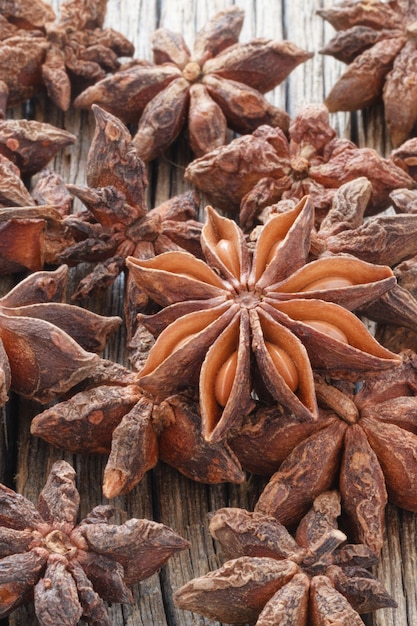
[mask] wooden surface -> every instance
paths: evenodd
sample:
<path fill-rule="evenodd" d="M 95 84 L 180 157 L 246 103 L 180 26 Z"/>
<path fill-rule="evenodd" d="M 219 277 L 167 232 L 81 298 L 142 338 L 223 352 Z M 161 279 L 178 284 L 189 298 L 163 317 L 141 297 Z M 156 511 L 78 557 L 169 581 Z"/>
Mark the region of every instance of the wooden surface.
<path fill-rule="evenodd" d="M 217 567 L 223 561 L 207 531 L 207 513 L 221 506 L 253 507 L 262 486 L 262 481 L 251 475 L 243 486 L 221 485 L 210 487 L 192 482 L 167 466 L 160 464 L 128 496 L 117 498 L 112 503 L 120 509 L 120 521 L 129 517 L 147 517 L 163 522 L 191 541 L 192 549 L 173 557 L 162 571 L 134 588 L 135 603 L 131 606 L 114 605 L 109 609 L 113 626 L 191 626 L 214 625 L 212 621 L 175 608 L 172 598 L 173 591 L 192 578 Z M 0 478 L 35 502 L 55 459 L 64 458 L 75 465 L 82 500 L 81 515 L 85 515 L 97 504 L 106 502 L 101 493 L 101 482 L 106 458 L 73 456 L 53 448 L 29 434 L 30 420 L 41 408 L 20 398 L 12 397 L 4 412 L 0 437 Z M 107 24 L 126 35 L 135 45 L 137 58 L 151 58 L 150 35 L 157 27 L 166 26 L 183 34 L 189 45 L 193 43 L 195 33 L 215 12 L 233 4 L 225 0 L 109 0 Z M 398 603 L 399 609 L 378 611 L 367 623 L 376 626 L 413 626 L 417 625 L 416 588 L 416 515 L 389 507 L 387 517 L 387 532 L 381 561 L 376 572 Z M 258 36 L 277 39 L 286 38 L 315 53 L 333 35 L 333 29 L 315 14 L 316 8 L 332 6 L 332 0 L 240 0 L 237 4 L 246 11 L 240 42 Z M 345 66 L 317 53 L 313 59 L 296 69 L 287 81 L 269 96 L 272 102 L 286 109 L 292 117 L 305 104 L 321 102 Z M 85 184 L 85 161 L 94 128 L 93 116 L 86 112 L 71 111 L 64 115 L 42 100 L 35 102 L 35 118 L 63 127 L 78 136 L 77 143 L 59 155 L 51 165 L 68 183 Z M 153 165 L 149 174 L 155 205 L 187 188 L 182 175 L 189 154 L 183 143 L 178 142 L 166 156 Z M 381 111 L 377 108 L 364 116 L 339 114 L 331 116 L 333 126 L 341 136 L 351 137 L 360 145 L 375 147 L 382 152 L 387 149 L 381 123 Z M 109 293 L 90 304 L 97 312 L 122 315 L 123 282 L 121 278 Z M 127 364 L 123 351 L 124 333 L 123 328 L 110 342 L 103 356 Z M 30 605 L 17 611 L 8 619 L 12 626 L 30 626 L 37 623 Z M 7 292 L 12 282 L 3 279 L 0 291 Z M 13 112 L 14 117 L 26 117 L 24 108 Z M 53 0 L 54 9 L 59 10 L 59 0 Z M 82 268 L 74 272 L 79 278 Z"/>

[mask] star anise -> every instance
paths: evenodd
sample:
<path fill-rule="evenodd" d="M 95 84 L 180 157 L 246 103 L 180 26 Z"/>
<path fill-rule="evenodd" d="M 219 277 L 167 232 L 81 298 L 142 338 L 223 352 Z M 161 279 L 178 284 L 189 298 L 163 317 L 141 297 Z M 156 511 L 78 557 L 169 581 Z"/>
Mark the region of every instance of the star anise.
<path fill-rule="evenodd" d="M 147 471 L 155 466 L 159 459 L 173 466 L 189 478 L 204 483 L 243 482 L 245 475 L 236 457 L 227 443 L 207 443 L 201 435 L 201 419 L 196 402 L 190 396 L 178 394 L 160 402 L 143 394 L 137 383 L 137 374 L 120 367 L 115 370 L 107 363 L 103 363 L 103 368 L 98 367 L 93 371 L 91 381 L 85 380 L 86 389 L 40 413 L 32 420 L 31 433 L 62 449 L 81 454 L 110 454 L 104 473 L 103 492 L 106 497 L 111 498 L 130 491 L 142 478 Z"/>
<path fill-rule="evenodd" d="M 313 56 L 287 41 L 277 42 L 261 38 L 253 40 L 246 44 L 239 44 L 238 40 L 243 21 L 243 11 L 236 6 L 217 13 L 197 34 L 192 54 L 180 34 L 161 27 L 154 33 L 152 39 L 154 63 L 139 60 L 86 90 L 75 99 L 74 106 L 88 108 L 95 102 L 127 122 L 139 122 L 137 133 L 133 140 L 140 156 L 146 162 L 152 160 L 168 148 L 179 134 L 187 116 L 190 145 L 196 155 L 200 155 L 226 142 L 227 127 L 239 133 L 251 132 L 262 123 L 288 130 L 289 115 L 269 103 L 263 95 L 281 83 L 295 67 Z"/>
<path fill-rule="evenodd" d="M 107 6 L 107 0 L 92 3 L 85 0 L 68 0 L 60 4 L 60 16 L 58 20 L 52 8 L 41 0 L 13 0 L 2 4 L 0 11 L 1 38 L 0 49 L 0 79 L 7 89 L 8 105 L 12 106 L 37 94 L 44 86 L 53 102 L 62 110 L 67 110 L 75 94 L 105 76 L 107 72 L 116 70 L 121 66 L 117 57 L 132 56 L 135 48 L 123 35 L 110 28 L 102 29 Z"/>
<path fill-rule="evenodd" d="M 29 195 L 18 174 L 10 176 L 6 179 L 9 184 L 7 191 L 16 191 L 15 182 L 18 186 L 17 191 L 22 186 L 24 193 L 22 200 L 28 199 L 30 204 L 25 206 L 24 202 L 18 206 L 5 206 L 0 209 L 0 274 L 9 274 L 28 270 L 33 271 L 41 270 L 45 265 L 56 266 L 61 263 L 60 256 L 63 250 L 74 243 L 74 239 L 65 225 L 63 218 L 69 213 L 72 203 L 72 197 L 67 190 L 62 178 L 57 174 L 48 170 L 44 170 L 38 175 Z M 7 169 L 9 175 L 15 167 L 9 160 Z"/>
<path fill-rule="evenodd" d="M 299 199 L 306 194 L 310 195 L 315 208 L 317 223 L 327 213 L 336 189 L 344 183 L 364 175 L 372 182 L 372 194 L 367 213 L 375 213 L 387 208 L 390 203 L 389 193 L 398 187 L 414 188 L 417 184 L 405 171 L 391 160 L 382 158 L 375 150 L 368 148 L 359 148 L 351 141 L 336 137 L 336 133 L 329 123 L 329 113 L 324 105 L 310 105 L 303 108 L 289 126 L 289 140 L 280 129 L 265 125 L 255 130 L 253 134 L 235 139 L 228 145 L 216 149 L 189 164 L 185 173 L 185 178 L 204 193 L 214 206 L 227 212 L 240 212 L 240 225 L 246 230 L 250 230 L 256 222 L 256 217 L 260 210 L 282 199 L 291 198 Z"/>
<path fill-rule="evenodd" d="M 58 151 L 73 143 L 75 136 L 52 125 L 35 121 L 8 119 L 0 122 L 0 274 L 20 272 L 24 270 L 36 271 L 43 268 L 44 264 L 59 265 L 58 253 L 75 242 L 62 221 L 71 209 L 71 197 L 59 175 L 43 169 Z M 37 174 L 36 179 L 32 179 L 32 189 L 28 190 L 29 182 L 28 177 Z"/>
<path fill-rule="evenodd" d="M 339 496 L 335 491 L 324 493 L 316 498 L 312 508 L 300 523 L 294 539 L 282 524 L 271 516 L 236 508 L 223 508 L 214 513 L 210 521 L 210 532 L 221 545 L 229 560 L 220 568 L 204 576 L 190 581 L 176 592 L 175 601 L 180 608 L 202 614 L 218 621 L 233 624 L 249 623 L 258 626 L 318 626 L 326 624 L 337 624 L 341 626 L 364 626 L 359 614 L 368 613 L 380 608 L 397 606 L 381 583 L 366 569 L 376 562 L 375 555 L 364 545 L 347 544 L 345 534 L 337 528 L 337 518 L 340 514 Z"/>
<path fill-rule="evenodd" d="M 320 258 L 332 255 L 349 254 L 373 264 L 385 264 L 393 268 L 398 280 L 400 273 L 397 268 L 401 262 L 409 259 L 417 253 L 417 215 L 411 211 L 393 214 L 381 214 L 364 218 L 372 193 L 372 186 L 369 180 L 364 177 L 360 177 L 342 185 L 335 191 L 332 202 L 327 214 L 321 221 L 317 228 L 313 230 L 311 239 L 310 258 Z M 417 316 L 417 301 L 409 289 L 397 283 L 394 287 L 368 305 L 359 308 L 358 312 L 377 322 L 401 327 L 402 332 L 415 331 Z M 263 223 L 278 213 L 284 212 L 296 206 L 296 199 L 281 201 L 265 209 L 259 214 L 258 219 Z M 391 200 L 400 193 L 408 198 L 415 197 L 415 190 L 397 190 L 390 194 Z M 251 235 L 251 241 L 256 238 L 257 228 Z"/>
<path fill-rule="evenodd" d="M 207 263 L 185 252 L 168 252 L 149 260 L 128 259 L 127 263 L 133 278 L 163 309 L 153 315 L 138 316 L 157 339 L 138 378 L 139 387 L 158 398 L 168 397 L 177 390 L 199 385 L 203 435 L 210 441 L 222 440 L 239 430 L 242 419 L 254 406 L 254 397 L 273 399 L 302 419 L 311 420 L 317 413 L 312 368 L 341 373 L 349 378 L 361 377 L 363 373 L 391 367 L 400 362 L 399 358 L 376 343 L 360 321 L 350 311 L 377 297 L 394 286 L 393 273 L 388 267 L 372 265 L 349 256 L 336 256 L 307 263 L 314 212 L 307 196 L 291 211 L 271 219 L 262 230 L 252 255 L 242 232 L 234 222 L 217 214 L 211 207 L 207 208 L 207 221 L 202 231 L 201 244 Z"/>
<path fill-rule="evenodd" d="M 344 0 L 333 8 L 317 10 L 319 14 L 339 32 L 320 53 L 331 55 L 349 65 L 347 69 L 332 88 L 325 101 L 330 111 L 354 111 L 373 104 L 382 98 L 384 103 L 385 119 L 393 143 L 396 147 L 407 138 L 414 128 L 417 118 L 415 103 L 417 95 L 417 75 L 415 67 L 417 56 L 416 40 L 417 24 L 417 12 L 415 3 L 408 0 Z"/>
<path fill-rule="evenodd" d="M 168 527 L 150 520 L 133 518 L 120 525 L 108 523 L 114 512 L 112 507 L 101 505 L 95 507 L 82 521 L 77 524 L 80 497 L 75 484 L 75 471 L 66 461 L 57 461 L 53 466 L 39 498 L 38 510 L 27 498 L 0 484 L 0 617 L 6 616 L 19 606 L 33 600 L 36 614 L 41 626 L 51 626 L 59 623 L 68 626 L 76 626 L 80 619 L 104 626 L 111 625 L 105 602 L 131 603 L 132 595 L 129 586 L 152 575 L 176 552 L 189 547 L 189 543 Z"/>
<path fill-rule="evenodd" d="M 94 104 L 93 109 L 96 121 L 96 131 L 88 153 L 87 168 L 87 187 L 67 185 L 68 190 L 84 202 L 87 210 L 68 217 L 65 222 L 77 242 L 60 253 L 61 261 L 72 264 L 85 261 L 98 263 L 91 273 L 83 279 L 74 295 L 74 299 L 84 299 L 97 290 L 108 286 L 125 267 L 125 258 L 130 255 L 145 259 L 169 250 L 187 250 L 201 256 L 200 244 L 201 224 L 195 220 L 198 205 L 196 193 L 188 192 L 174 197 L 148 212 L 146 200 L 147 180 L 145 167 L 132 143 L 129 131 L 119 119 Z M 132 294 L 133 290 L 129 283 L 127 290 L 128 296 L 126 300 L 127 317 L 129 321 L 147 301 L 146 295 Z"/>
<path fill-rule="evenodd" d="M 365 379 L 359 386 L 345 381 L 327 381 L 316 374 L 315 385 L 320 408 L 319 420 L 303 430 L 293 415 L 284 415 L 271 409 L 257 417 L 254 433 L 250 422 L 232 445 L 243 465 L 252 470 L 270 473 L 276 470 L 260 497 L 255 510 L 275 517 L 285 525 L 294 524 L 304 515 L 317 495 L 337 484 L 341 494 L 343 511 L 347 525 L 355 540 L 367 545 L 378 555 L 382 547 L 387 496 L 391 502 L 407 510 L 417 511 L 417 499 L 413 486 L 417 477 L 417 425 L 415 417 L 417 406 L 416 392 L 417 386 L 416 368 L 417 356 L 411 351 L 402 352 L 403 363 L 395 370 L 382 372 L 374 378 Z M 245 448 L 250 441 L 251 449 Z"/>
<path fill-rule="evenodd" d="M 54 272 L 37 272 L 22 281 L 7 294 L 0 299 L 0 339 L 2 359 L 2 367 L 5 384 L 4 392 L 10 387 L 13 391 L 43 403 L 48 402 L 62 394 L 91 374 L 100 358 L 91 351 L 98 352 L 103 350 L 108 337 L 122 322 L 119 317 L 104 317 L 81 308 L 61 302 L 64 296 L 67 273 L 67 267 L 63 266 Z M 5 392 L 1 396 L 5 399 Z"/>

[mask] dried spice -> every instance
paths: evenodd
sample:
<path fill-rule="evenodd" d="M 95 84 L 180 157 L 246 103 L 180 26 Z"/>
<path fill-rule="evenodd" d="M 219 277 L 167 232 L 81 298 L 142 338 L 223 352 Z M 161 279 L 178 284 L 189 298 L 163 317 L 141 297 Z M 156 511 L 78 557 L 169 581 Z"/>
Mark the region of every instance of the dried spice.
<path fill-rule="evenodd" d="M 319 52 L 331 55 L 349 65 L 332 88 L 325 101 L 330 111 L 354 111 L 374 104 L 383 98 L 385 119 L 394 146 L 400 145 L 413 131 L 417 118 L 415 103 L 417 95 L 417 76 L 415 66 L 417 57 L 416 40 L 416 28 L 417 12 L 414 3 L 407 0 L 344 0 L 334 7 L 316 11 L 338 31 L 331 41 Z"/>
<path fill-rule="evenodd" d="M 69 191 L 83 201 L 88 210 L 69 216 L 65 222 L 76 242 L 59 255 L 62 261 L 73 264 L 83 261 L 96 262 L 94 270 L 83 279 L 74 295 L 75 300 L 83 300 L 97 290 L 109 286 L 125 267 L 125 258 L 130 255 L 145 259 L 169 250 L 186 250 L 201 255 L 200 242 L 201 224 L 195 220 L 198 205 L 196 193 L 190 192 L 174 197 L 148 212 L 146 202 L 147 178 L 144 164 L 139 158 L 131 140 L 131 136 L 125 125 L 113 115 L 94 105 L 93 109 L 96 121 L 96 131 L 88 154 L 87 167 L 87 187 L 67 185 Z M 138 310 L 144 307 L 148 298 L 128 283 L 126 302 L 126 318 L 131 326 Z"/>
<path fill-rule="evenodd" d="M 62 222 L 62 218 L 69 213 L 71 206 L 71 199 L 59 176 L 45 170 L 38 177 L 30 193 L 27 187 L 29 177 L 40 172 L 60 150 L 74 143 L 76 136 L 49 124 L 36 121 L 8 119 L 0 122 L 0 273 L 4 274 L 20 272 L 25 270 L 36 271 L 41 270 L 45 264 L 59 265 L 58 253 L 74 242 Z"/>
<path fill-rule="evenodd" d="M 181 35 L 163 27 L 154 32 L 152 39 L 154 63 L 138 60 L 89 88 L 75 99 L 74 105 L 83 108 L 98 104 L 127 122 L 138 122 L 138 129 L 133 141 L 140 157 L 147 162 L 164 152 L 178 136 L 187 118 L 190 145 L 197 157 L 226 142 L 228 128 L 240 133 L 252 132 L 258 125 L 267 124 L 288 130 L 289 115 L 269 103 L 263 95 L 281 83 L 295 67 L 313 56 L 287 41 L 277 42 L 263 38 L 255 39 L 246 44 L 237 43 L 245 14 L 237 7 L 231 7 L 218 13 L 197 33 L 192 53 Z"/>
<path fill-rule="evenodd" d="M 74 244 L 74 239 L 66 226 L 63 218 L 68 215 L 72 205 L 72 197 L 67 190 L 60 176 L 48 170 L 44 170 L 38 176 L 29 196 L 25 188 L 25 195 L 23 199 L 29 200 L 30 205 L 8 206 L 0 208 L 0 274 L 10 274 L 27 270 L 34 271 L 41 270 L 45 265 L 56 266 L 61 264 L 60 254 L 69 246 Z M 15 181 L 23 185 L 20 177 L 16 175 Z M 13 190 L 13 183 L 7 191 Z M 16 167 L 9 163 L 12 168 Z"/>
<path fill-rule="evenodd" d="M 22 177 L 31 176 L 45 167 L 60 150 L 74 143 L 77 139 L 73 134 L 49 124 L 34 120 L 18 119 L 9 119 L 0 121 L 0 153 L 14 163 L 19 169 Z"/>
<path fill-rule="evenodd" d="M 340 514 L 339 496 L 335 491 L 324 493 L 315 499 L 313 506 L 300 523 L 293 538 L 282 524 L 271 516 L 236 508 L 222 508 L 211 517 L 209 529 L 212 535 L 220 544 L 229 560 L 220 568 L 206 575 L 188 582 L 175 593 L 175 602 L 180 608 L 198 613 L 219 621 L 232 624 L 250 623 L 259 626 L 302 626 L 328 624 L 347 626 L 364 625 L 358 614 L 368 613 L 384 607 L 397 607 L 396 603 L 377 579 L 366 569 L 376 562 L 375 555 L 366 546 L 346 543 L 347 536 L 337 528 L 337 519 Z"/>
<path fill-rule="evenodd" d="M 90 623 L 111 626 L 105 602 L 131 603 L 133 599 L 129 586 L 152 575 L 176 552 L 188 547 L 189 543 L 168 527 L 150 520 L 133 518 L 120 525 L 108 523 L 114 512 L 111 506 L 98 505 L 77 525 L 80 497 L 75 484 L 75 471 L 66 461 L 57 461 L 53 466 L 39 498 L 38 508 L 23 496 L 0 484 L 0 592 L 1 596 L 0 617 L 5 617 L 19 606 L 33 599 L 37 618 L 41 626 L 52 626 L 58 623 L 73 626 L 81 619 Z"/>
<path fill-rule="evenodd" d="M 43 403 L 48 402 L 62 394 L 91 374 L 100 358 L 92 352 L 102 352 L 109 335 L 120 325 L 121 321 L 119 317 L 105 317 L 55 299 L 58 293 L 63 298 L 68 268 L 64 266 L 53 272 L 38 272 L 29 276 L 0 299 L 0 338 L 4 375 L 7 387 L 22 395 Z"/>
<path fill-rule="evenodd" d="M 201 244 L 207 263 L 183 252 L 168 252 L 149 260 L 128 259 L 127 263 L 133 278 L 163 310 L 151 315 L 138 316 L 157 339 L 138 378 L 138 384 L 146 392 L 163 398 L 192 385 L 199 386 L 199 394 L 203 434 L 208 441 L 220 441 L 238 432 L 243 418 L 254 406 L 254 397 L 275 401 L 296 414 L 299 420 L 313 420 L 317 410 L 313 381 L 312 367 L 355 379 L 367 372 L 394 367 L 401 359 L 377 344 L 361 322 L 350 311 L 377 297 L 394 286 L 393 273 L 388 267 L 371 265 L 348 256 L 332 257 L 307 263 L 314 212 L 308 198 L 304 198 L 293 210 L 271 219 L 262 230 L 252 256 L 242 232 L 233 221 L 218 215 L 211 207 L 206 208 L 208 219 L 202 231 Z"/>
<path fill-rule="evenodd" d="M 42 412 L 32 420 L 31 433 L 63 449 L 82 454 L 110 454 L 104 473 L 103 492 L 106 497 L 111 498 L 130 491 L 160 459 L 174 467 L 191 479 L 204 483 L 243 482 L 245 476 L 236 457 L 226 443 L 208 444 L 201 435 L 201 419 L 196 402 L 186 395 L 174 395 L 162 402 L 158 402 L 142 393 L 137 384 L 137 375 L 123 368 L 109 372 L 105 366 L 101 380 L 97 379 L 97 368 L 93 373 L 93 385 L 86 379 L 86 389 Z"/>
<path fill-rule="evenodd" d="M 349 254 L 369 263 L 390 265 L 399 278 L 398 264 L 415 255 L 417 251 L 417 216 L 410 211 L 394 214 L 381 214 L 364 218 L 372 193 L 372 186 L 369 180 L 364 177 L 360 177 L 340 186 L 335 192 L 332 202 L 327 214 L 311 234 L 310 259 L 326 257 L 332 255 Z M 417 317 L 417 302 L 410 290 L 399 283 L 368 305 L 357 308 L 358 312 L 375 321 L 386 324 L 394 324 L 400 327 L 404 333 L 415 330 Z M 267 208 L 259 214 L 259 220 L 264 224 L 275 215 L 288 210 L 296 205 L 296 200 L 283 200 Z M 402 190 L 403 195 L 415 197 L 415 190 Z M 395 191 L 390 194 L 391 200 L 401 192 Z M 251 240 L 256 240 L 256 230 L 251 235 Z"/>
<path fill-rule="evenodd" d="M 52 8 L 41 0 L 14 0 L 3 4 L 0 10 L 1 25 L 0 60 L 0 79 L 7 90 L 7 102 L 10 107 L 36 95 L 44 88 L 56 106 L 65 111 L 69 108 L 72 98 L 83 89 L 104 77 L 108 73 L 121 67 L 117 57 L 132 56 L 135 48 L 123 35 L 110 28 L 102 29 L 107 6 L 107 0 L 93 3 L 83 0 L 68 0 L 60 3 L 60 16 L 58 20 Z"/>
<path fill-rule="evenodd" d="M 372 195 L 368 207 L 368 214 L 376 213 L 388 207 L 390 203 L 389 193 L 396 188 L 415 188 L 416 183 L 405 171 L 391 160 L 382 158 L 375 150 L 368 148 L 359 148 L 351 141 L 336 137 L 336 133 L 329 123 L 329 113 L 324 105 L 310 105 L 303 108 L 289 126 L 289 140 L 280 129 L 264 125 L 250 135 L 234 139 L 230 144 L 216 149 L 190 163 L 185 171 L 185 178 L 205 194 L 208 200 L 217 208 L 229 212 L 240 212 L 240 225 L 246 230 L 250 230 L 256 222 L 256 218 L 260 210 L 282 199 L 301 198 L 308 193 L 314 205 L 318 223 L 327 212 L 336 189 L 343 184 L 360 176 L 366 176 L 372 184 Z"/>
<path fill-rule="evenodd" d="M 250 438 L 252 449 L 246 456 L 249 468 L 256 471 L 257 457 L 262 449 L 266 451 L 260 469 L 268 473 L 277 469 L 259 499 L 255 510 L 275 517 L 285 525 L 296 523 L 308 509 L 316 496 L 333 485 L 338 484 L 342 499 L 342 507 L 348 528 L 354 539 L 369 546 L 378 555 L 383 541 L 385 510 L 388 497 L 391 502 L 407 510 L 415 511 L 417 507 L 414 485 L 417 473 L 416 456 L 417 445 L 416 408 L 416 355 L 411 351 L 402 352 L 402 365 L 394 370 L 382 372 L 375 377 L 364 380 L 359 386 L 345 381 L 328 381 L 316 375 L 315 385 L 320 407 L 320 419 L 305 432 L 291 415 L 276 415 L 274 424 L 274 410 L 262 416 L 265 421 L 262 434 L 252 437 L 249 424 L 247 434 L 242 428 L 242 440 L 232 444 L 244 466 L 246 461 L 240 453 L 245 447 L 245 439 Z"/>

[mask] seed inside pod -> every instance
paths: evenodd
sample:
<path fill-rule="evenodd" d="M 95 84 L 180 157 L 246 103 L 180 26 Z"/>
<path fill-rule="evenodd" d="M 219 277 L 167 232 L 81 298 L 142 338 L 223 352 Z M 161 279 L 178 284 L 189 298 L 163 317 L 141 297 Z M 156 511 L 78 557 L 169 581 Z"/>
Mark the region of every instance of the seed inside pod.
<path fill-rule="evenodd" d="M 240 263 L 238 253 L 235 247 L 231 241 L 226 239 L 220 239 L 216 245 L 216 251 L 220 259 L 236 278 L 240 278 Z"/>
<path fill-rule="evenodd" d="M 332 338 L 347 344 L 349 343 L 346 334 L 339 328 L 333 324 L 324 321 L 316 320 L 303 320 L 304 323 L 327 335 Z"/>
<path fill-rule="evenodd" d="M 347 278 L 339 276 L 327 276 L 313 281 L 299 291 L 303 292 L 308 291 L 329 289 L 344 288 L 353 285 L 353 282 Z"/>
<path fill-rule="evenodd" d="M 237 351 L 234 351 L 221 366 L 216 378 L 214 391 L 216 400 L 219 405 L 224 407 L 226 404 L 230 394 L 236 373 L 237 365 Z"/>
<path fill-rule="evenodd" d="M 296 391 L 299 384 L 299 377 L 297 369 L 293 360 L 287 352 L 274 344 L 269 342 L 265 342 L 265 345 L 270 356 L 277 370 L 283 378 L 285 382 L 292 391 Z"/>

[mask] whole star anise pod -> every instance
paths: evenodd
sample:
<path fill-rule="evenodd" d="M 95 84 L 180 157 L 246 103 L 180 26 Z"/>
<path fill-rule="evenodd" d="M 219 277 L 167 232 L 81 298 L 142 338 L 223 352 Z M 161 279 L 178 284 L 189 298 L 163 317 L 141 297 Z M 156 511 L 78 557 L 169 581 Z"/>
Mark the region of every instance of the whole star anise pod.
<path fill-rule="evenodd" d="M 179 134 L 187 116 L 190 145 L 196 155 L 200 155 L 226 142 L 227 127 L 239 133 L 251 132 L 262 123 L 288 130 L 289 115 L 269 103 L 263 95 L 281 83 L 295 67 L 313 56 L 287 41 L 277 42 L 265 39 L 255 39 L 246 44 L 239 44 L 238 40 L 243 21 L 243 11 L 237 7 L 230 7 L 214 16 L 197 34 L 192 54 L 180 34 L 161 27 L 154 33 L 152 39 L 154 63 L 139 61 L 92 86 L 76 98 L 74 105 L 87 109 L 95 102 L 127 122 L 139 122 L 137 132 L 133 140 L 140 156 L 146 162 L 152 160 L 168 148 Z"/>
<path fill-rule="evenodd" d="M 395 147 L 401 144 L 411 133 L 417 120 L 415 105 L 417 94 L 417 75 L 415 67 L 417 56 L 416 40 L 417 24 L 417 10 L 414 2 L 407 0 L 344 0 L 333 8 L 317 10 L 319 14 L 339 32 L 320 53 L 331 55 L 349 65 L 347 69 L 332 88 L 325 101 L 330 111 L 354 111 L 373 104 L 382 98 L 384 103 L 385 120 Z"/>
<path fill-rule="evenodd" d="M 293 198 L 299 199 L 306 194 L 310 195 L 315 208 L 317 223 L 327 213 L 336 189 L 343 184 L 360 176 L 366 176 L 372 184 L 372 194 L 367 213 L 375 213 L 387 208 L 390 204 L 389 192 L 399 187 L 414 188 L 416 183 L 405 171 L 391 160 L 382 158 L 375 150 L 368 148 L 359 148 L 351 141 L 336 137 L 336 133 L 329 123 L 329 113 L 324 105 L 310 105 L 303 108 L 289 126 L 289 140 L 281 129 L 263 125 L 250 135 L 234 139 L 230 144 L 216 149 L 190 163 L 185 171 L 185 178 L 204 193 L 214 206 L 227 212 L 240 212 L 240 225 L 246 230 L 250 230 L 256 222 L 257 214 L 264 208 L 282 199 Z"/>
<path fill-rule="evenodd" d="M 1 39 L 0 44 L 0 77 L 3 93 L 7 90 L 7 102 L 10 107 L 37 94 L 45 86 L 49 96 L 58 107 L 65 111 L 69 108 L 72 97 L 87 86 L 103 78 L 108 72 L 117 70 L 120 66 L 118 57 L 133 56 L 134 47 L 123 35 L 110 28 L 102 29 L 107 6 L 107 0 L 92 3 L 87 0 L 68 0 L 60 3 L 60 17 L 57 19 L 52 7 L 41 0 L 14 0 L 1 5 L 0 10 Z"/>
<path fill-rule="evenodd" d="M 138 377 L 139 387 L 158 398 L 168 397 L 178 390 L 198 384 L 203 434 L 208 441 L 221 441 L 239 430 L 243 417 L 254 407 L 254 397 L 273 399 L 297 415 L 298 419 L 311 420 L 317 413 L 312 368 L 338 373 L 351 379 L 361 378 L 364 373 L 392 367 L 400 362 L 399 358 L 376 343 L 363 324 L 350 311 L 382 294 L 395 284 L 392 272 L 388 267 L 371 265 L 349 256 L 336 256 L 307 263 L 314 212 L 307 196 L 291 211 L 271 219 L 262 230 L 252 254 L 242 232 L 234 222 L 217 214 L 211 207 L 207 208 L 207 221 L 202 230 L 201 243 L 207 263 L 185 252 L 168 252 L 149 260 L 128 258 L 127 263 L 133 278 L 163 310 L 151 315 L 138 316 L 157 339 Z"/>
<path fill-rule="evenodd" d="M 271 409 L 258 417 L 256 424 L 257 432 L 253 432 L 250 423 L 232 445 L 243 465 L 252 470 L 270 473 L 276 470 L 260 497 L 255 510 L 274 516 L 285 525 L 294 524 L 304 515 L 317 495 L 337 483 L 342 499 L 342 509 L 354 539 L 369 546 L 378 555 L 382 547 L 387 493 L 391 502 L 407 510 L 417 511 L 417 500 L 413 486 L 417 475 L 416 454 L 417 446 L 416 407 L 416 354 L 410 351 L 402 353 L 403 364 L 395 370 L 382 372 L 374 378 L 365 379 L 361 385 L 338 381 L 328 382 L 316 375 L 316 392 L 321 409 L 319 419 L 304 430 L 293 416 L 275 412 Z M 265 454 L 257 463 L 257 455 L 264 450 Z M 245 452 L 245 446 L 249 441 L 253 447 Z"/>
<path fill-rule="evenodd" d="M 223 508 L 214 513 L 210 521 L 210 531 L 230 559 L 221 568 L 188 582 L 175 593 L 175 602 L 180 608 L 202 614 L 218 621 L 233 624 L 249 623 L 258 626 L 321 626 L 325 624 L 337 624 L 341 626 L 364 626 L 359 614 L 397 605 L 379 581 L 366 569 L 376 562 L 375 555 L 364 545 L 346 544 L 346 534 L 337 529 L 337 517 L 341 514 L 338 492 L 326 492 L 316 498 L 312 508 L 300 523 L 294 538 L 274 517 L 237 508 Z"/>
<path fill-rule="evenodd" d="M 31 275 L 20 283 L 0 299 L 0 339 L 1 365 L 4 381 L 3 400 L 7 399 L 6 393 L 9 387 L 15 392 L 43 403 L 53 400 L 90 375 L 97 365 L 99 358 L 95 353 L 103 350 L 108 337 L 121 323 L 121 319 L 117 317 L 104 317 L 81 308 L 61 302 L 65 294 L 64 290 L 67 274 L 67 267 L 63 266 L 54 272 L 38 272 Z"/>
<path fill-rule="evenodd" d="M 114 511 L 110 506 L 96 506 L 83 520 L 77 524 L 80 497 L 75 484 L 75 471 L 66 461 L 58 461 L 53 465 L 45 486 L 39 496 L 38 510 L 31 501 L 0 484 L 0 617 L 6 616 L 19 606 L 33 600 L 37 617 L 41 626 L 51 626 L 59 623 L 68 626 L 76 626 L 80 619 L 102 626 L 110 626 L 111 622 L 104 602 L 128 603 L 133 601 L 129 586 L 152 575 L 176 552 L 189 547 L 189 543 L 168 527 L 150 520 L 133 518 L 120 525 L 108 523 Z"/>
<path fill-rule="evenodd" d="M 61 261 L 72 264 L 84 261 L 97 263 L 93 271 L 83 279 L 74 295 L 75 299 L 83 300 L 92 293 L 109 285 L 125 267 L 125 258 L 130 255 L 145 259 L 170 250 L 187 250 L 201 256 L 200 242 L 201 224 L 195 219 L 198 206 L 196 193 L 188 192 L 174 197 L 153 209 L 147 211 L 146 192 L 148 183 L 144 165 L 132 143 L 129 131 L 119 119 L 94 104 L 93 109 L 96 121 L 96 131 L 88 153 L 87 168 L 87 187 L 67 185 L 69 191 L 83 201 L 87 210 L 68 217 L 65 222 L 76 242 L 60 254 Z M 129 321 L 134 318 L 138 310 L 146 304 L 148 298 L 143 294 L 139 294 L 128 283 L 126 303 L 127 317 Z"/>

